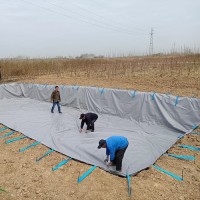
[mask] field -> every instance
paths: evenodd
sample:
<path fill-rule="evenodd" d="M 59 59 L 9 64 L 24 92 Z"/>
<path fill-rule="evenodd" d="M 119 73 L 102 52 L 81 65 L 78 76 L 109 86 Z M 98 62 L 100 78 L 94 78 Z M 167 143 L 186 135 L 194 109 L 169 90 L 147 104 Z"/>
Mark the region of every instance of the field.
<path fill-rule="evenodd" d="M 1 177 L 0 182 L 0 187 L 8 192 L 0 192 L 0 199 L 4 200 L 47 199 L 57 200 L 76 199 L 106 199 L 113 200 L 111 199 L 158 200 L 168 199 L 183 200 L 195 200 L 200 199 L 200 153 L 185 149 L 181 149 L 175 146 L 168 151 L 171 153 L 185 155 L 195 155 L 197 160 L 193 161 L 178 160 L 174 158 L 163 156 L 156 162 L 157 165 L 180 176 L 183 174 L 184 181 L 178 181 L 168 176 L 157 171 L 151 167 L 147 170 L 143 171 L 131 178 L 132 192 L 131 198 L 128 196 L 126 179 L 112 175 L 100 169 L 97 169 L 81 183 L 77 185 L 77 179 L 78 175 L 84 173 L 90 166 L 73 160 L 69 164 L 54 172 L 50 169 L 66 157 L 65 156 L 54 152 L 44 159 L 39 163 L 35 163 L 35 158 L 47 151 L 47 147 L 40 145 L 23 153 L 18 153 L 18 149 L 33 142 L 29 139 L 25 139 L 9 145 L 4 144 L 5 139 L 0 139 L 0 173 Z M 82 85 L 113 88 L 121 88 L 125 89 L 163 93 L 170 93 L 174 95 L 195 97 L 200 98 L 200 54 L 193 54 L 189 55 L 170 55 L 150 57 L 117 58 L 87 59 L 68 59 L 64 58 L 50 59 L 8 59 L 0 60 L 1 72 L 1 83 L 17 81 L 20 82 L 25 82 L 60 85 Z M 179 143 L 200 147 L 200 135 L 188 135 L 179 141 Z M 2 135 L 9 131 L 9 130 L 0 133 Z"/>

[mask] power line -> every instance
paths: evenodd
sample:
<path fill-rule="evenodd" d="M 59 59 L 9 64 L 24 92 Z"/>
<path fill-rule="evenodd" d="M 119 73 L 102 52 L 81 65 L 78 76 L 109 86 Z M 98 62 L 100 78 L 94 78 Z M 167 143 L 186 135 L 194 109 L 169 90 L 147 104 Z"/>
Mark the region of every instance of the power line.
<path fill-rule="evenodd" d="M 107 28 L 112 28 L 116 30 L 117 32 L 118 30 L 122 31 L 132 34 L 136 34 L 135 32 L 119 27 L 113 24 L 111 24 L 107 22 L 105 24 L 105 22 L 94 19 L 91 20 L 95 21 L 92 23 L 97 23 L 101 25 L 101 26 L 105 26 Z M 88 21 L 88 16 L 83 15 L 75 11 L 73 11 L 69 9 L 58 5 L 50 2 L 48 1 L 46 1 L 46 3 L 51 5 L 60 9 L 65 10 L 73 14 L 75 14 L 75 16 L 79 15 L 78 16 L 86 18 Z"/>
<path fill-rule="evenodd" d="M 101 25 L 93 23 L 79 18 L 75 18 L 69 15 L 68 15 L 61 13 L 58 12 L 45 7 L 39 5 L 25 0 L 21 0 L 24 1 L 26 3 L 31 4 L 33 6 L 38 7 L 47 11 L 63 16 L 77 21 L 81 21 L 88 24 L 98 27 L 103 28 L 107 30 L 112 30 L 113 32 L 113 30 L 117 32 L 126 33 L 124 34 L 132 35 L 133 37 L 133 33 L 126 32 L 121 30 L 117 30 L 116 28 L 114 29 L 110 27 L 106 27 L 105 25 L 99 24 Z"/>
<path fill-rule="evenodd" d="M 112 10 L 108 9 L 109 8 L 105 6 L 100 3 L 99 2 L 99 1 L 94 0 L 96 1 L 92 0 L 93 3 L 97 2 L 95 3 L 97 4 L 108 11 L 114 14 L 118 14 L 117 15 L 120 13 L 117 13 Z M 135 28 L 133 29 L 137 29 L 139 31 L 147 31 L 144 29 L 139 28 Z M 128 27 L 133 28 L 133 27 L 129 25 L 128 26 Z M 122 16 L 121 13 L 120 16 Z M 122 24 L 121 22 L 120 24 Z M 123 25 L 125 25 L 124 23 Z M 125 16 L 125 15 L 124 14 L 124 16 Z M 126 24 L 126 26 L 127 26 L 127 25 Z"/>
<path fill-rule="evenodd" d="M 119 22 L 108 18 L 104 16 L 98 14 L 92 11 L 81 6 L 80 5 L 80 4 L 73 3 L 69 0 L 68 3 L 68 4 L 72 4 L 71 5 L 80 9 L 88 13 L 92 14 L 92 15 L 107 21 L 108 24 L 109 20 L 112 24 L 114 23 L 115 25 L 118 24 L 118 26 L 123 26 L 123 30 L 125 25 L 126 26 L 132 29 L 133 29 L 133 27 L 128 26 Z M 142 29 L 138 29 L 134 28 L 136 30 L 133 31 L 137 31 L 143 32 L 146 30 Z M 66 2 L 66 0 L 60 0 L 63 1 L 65 4 Z M 129 30 L 127 28 L 124 29 L 127 29 L 129 31 L 134 32 L 132 31 L 134 30 Z"/>

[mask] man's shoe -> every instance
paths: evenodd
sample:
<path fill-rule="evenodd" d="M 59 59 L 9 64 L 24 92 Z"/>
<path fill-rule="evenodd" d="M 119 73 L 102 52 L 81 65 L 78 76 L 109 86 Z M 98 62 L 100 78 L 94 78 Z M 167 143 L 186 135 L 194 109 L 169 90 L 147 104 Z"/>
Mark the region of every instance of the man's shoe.
<path fill-rule="evenodd" d="M 52 110 L 51 113 L 54 113 Z"/>
<path fill-rule="evenodd" d="M 63 112 L 58 112 L 61 113 Z"/>

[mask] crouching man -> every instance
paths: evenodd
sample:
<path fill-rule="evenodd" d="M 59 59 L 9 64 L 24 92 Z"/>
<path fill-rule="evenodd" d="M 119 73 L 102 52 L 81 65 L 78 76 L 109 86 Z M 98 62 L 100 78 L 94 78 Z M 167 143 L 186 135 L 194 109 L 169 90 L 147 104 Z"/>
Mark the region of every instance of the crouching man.
<path fill-rule="evenodd" d="M 81 122 L 81 127 L 80 132 L 84 131 L 83 130 L 84 125 L 86 122 L 87 127 L 86 132 L 89 130 L 91 130 L 91 132 L 94 132 L 94 124 L 98 118 L 98 115 L 94 113 L 88 113 L 84 114 L 81 114 L 79 119 L 83 120 Z"/>
<path fill-rule="evenodd" d="M 122 166 L 122 162 L 124 155 L 125 152 L 127 148 L 129 143 L 126 137 L 120 136 L 112 136 L 106 139 L 107 140 L 101 139 L 99 142 L 99 144 L 98 149 L 102 148 L 106 148 L 106 156 L 107 156 L 104 162 L 108 162 L 110 155 L 110 161 L 108 165 L 109 166 L 115 166 L 116 164 L 116 171 L 121 172 Z"/>

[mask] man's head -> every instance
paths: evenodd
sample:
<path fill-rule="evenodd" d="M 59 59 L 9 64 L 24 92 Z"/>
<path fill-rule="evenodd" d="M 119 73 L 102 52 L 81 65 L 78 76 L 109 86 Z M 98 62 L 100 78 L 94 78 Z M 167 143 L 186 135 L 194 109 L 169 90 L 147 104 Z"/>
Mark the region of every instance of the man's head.
<path fill-rule="evenodd" d="M 55 86 L 55 90 L 58 91 L 59 91 L 59 86 Z"/>
<path fill-rule="evenodd" d="M 102 139 L 99 141 L 99 144 L 97 148 L 99 149 L 102 148 L 106 148 L 106 140 Z"/>
<path fill-rule="evenodd" d="M 79 119 L 84 120 L 85 118 L 85 114 L 81 114 Z"/>

